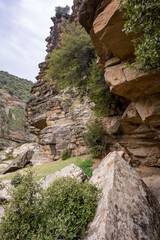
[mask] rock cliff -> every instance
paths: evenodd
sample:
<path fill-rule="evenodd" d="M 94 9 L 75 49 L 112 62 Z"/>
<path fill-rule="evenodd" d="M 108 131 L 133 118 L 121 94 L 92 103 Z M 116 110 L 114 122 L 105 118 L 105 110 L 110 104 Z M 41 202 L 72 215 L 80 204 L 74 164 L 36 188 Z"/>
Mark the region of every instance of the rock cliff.
<path fill-rule="evenodd" d="M 130 100 L 130 103 L 128 107 L 120 118 L 117 115 L 117 122 L 114 116 L 114 121 L 108 121 L 111 123 L 111 127 L 117 126 L 113 132 L 115 134 L 120 145 L 118 148 L 125 150 L 135 164 L 140 164 L 150 166 L 160 166 L 160 136 L 159 132 L 160 126 L 160 106 L 159 102 L 160 96 L 160 72 L 147 74 L 142 73 L 137 75 L 137 72 L 133 69 L 129 69 L 125 67 L 125 63 L 131 59 L 134 60 L 134 50 L 132 42 L 134 35 L 132 34 L 126 35 L 123 30 L 124 22 L 122 15 L 119 9 L 119 0 L 84 0 L 82 3 L 79 14 L 79 21 L 89 34 L 99 57 L 98 64 L 105 70 L 105 81 L 109 86 L 111 91 L 116 94 Z M 104 125 L 107 125 L 106 120 Z"/>
<path fill-rule="evenodd" d="M 3 149 L 3 147 L 7 147 L 11 145 L 12 143 L 16 142 L 21 143 L 29 141 L 32 141 L 33 138 L 25 126 L 25 108 L 27 100 L 29 97 L 30 93 L 30 89 L 33 84 L 31 82 L 24 79 L 21 79 L 6 72 L 2 71 L 0 71 L 0 149 Z"/>
<path fill-rule="evenodd" d="M 72 156 L 79 155 L 87 153 L 88 150 L 82 136 L 86 128 L 86 124 L 93 113 L 90 107 L 90 103 L 87 98 L 81 103 L 76 95 L 76 91 L 72 91 L 67 89 L 58 93 L 53 82 L 50 82 L 45 79 L 45 73 L 47 69 L 47 61 L 39 64 L 40 71 L 38 76 L 36 77 L 37 81 L 35 85 L 32 88 L 31 92 L 32 96 L 29 101 L 27 105 L 28 119 L 30 132 L 34 133 L 37 137 L 37 140 L 41 147 L 42 152 L 44 151 L 51 159 L 56 160 L 60 157 L 63 151 L 66 147 L 72 149 Z M 60 41 L 62 37 L 62 30 L 66 21 L 74 21 L 78 23 L 78 11 L 81 1 L 79 0 L 78 1 L 74 1 L 73 12 L 71 16 L 67 15 L 57 16 L 50 19 L 53 21 L 54 25 L 51 27 L 50 36 L 46 38 L 47 44 L 47 52 L 49 53 L 55 49 L 59 48 Z M 46 59 L 50 56 L 47 54 Z"/>

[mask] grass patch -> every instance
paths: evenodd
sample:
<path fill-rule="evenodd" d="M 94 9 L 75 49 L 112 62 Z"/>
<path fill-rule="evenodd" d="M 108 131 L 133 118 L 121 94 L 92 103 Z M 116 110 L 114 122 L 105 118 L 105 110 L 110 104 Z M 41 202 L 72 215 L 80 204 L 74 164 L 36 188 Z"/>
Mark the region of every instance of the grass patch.
<path fill-rule="evenodd" d="M 88 158 L 83 162 L 82 162 L 78 165 L 84 172 L 89 178 L 91 178 L 93 170 L 90 168 L 93 164 L 94 162 L 89 158 Z"/>
<path fill-rule="evenodd" d="M 53 162 L 42 164 L 44 165 L 34 166 L 32 167 L 30 166 L 26 168 L 31 169 L 35 172 L 36 178 L 35 180 L 37 181 L 41 179 L 41 178 L 46 176 L 50 174 L 52 174 L 71 164 L 72 163 L 73 163 L 77 166 L 81 167 L 84 172 L 90 177 L 92 172 L 92 171 L 89 167 L 93 165 L 93 161 L 92 160 L 88 158 L 84 161 L 83 162 L 84 156 L 80 156 L 76 157 L 73 157 L 66 160 L 65 161 L 61 160 L 62 159 Z M 23 169 L 22 169 L 15 172 L 8 174 L 5 176 L 0 178 L 0 180 L 11 179 L 19 172 L 21 173 L 25 170 Z"/>

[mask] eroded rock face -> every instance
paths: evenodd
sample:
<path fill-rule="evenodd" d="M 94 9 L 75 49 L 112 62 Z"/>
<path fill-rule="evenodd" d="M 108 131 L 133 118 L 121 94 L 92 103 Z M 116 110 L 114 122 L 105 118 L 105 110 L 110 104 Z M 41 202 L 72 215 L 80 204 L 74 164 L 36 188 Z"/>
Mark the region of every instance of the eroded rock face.
<path fill-rule="evenodd" d="M 113 119 L 104 120 L 102 121 L 107 132 L 116 134 L 116 138 L 120 145 L 119 150 L 125 148 L 127 152 L 135 163 L 150 166 L 160 166 L 160 117 L 159 113 L 160 85 L 160 72 L 145 74 L 143 73 L 137 74 L 136 70 L 126 68 L 125 63 L 130 60 L 134 61 L 134 49 L 131 41 L 135 36 L 130 34 L 126 35 L 123 30 L 124 21 L 120 9 L 119 0 L 92 0 L 94 1 L 84 0 L 79 13 L 79 18 L 80 22 L 90 35 L 91 39 L 99 56 L 98 64 L 105 70 L 105 80 L 112 92 L 118 95 L 130 100 L 130 104 L 123 114 L 115 123 Z M 117 129 L 118 124 L 119 122 L 119 126 Z"/>
<path fill-rule="evenodd" d="M 30 163 L 30 161 L 34 153 L 34 151 L 32 150 L 26 150 L 25 152 L 21 152 L 23 153 L 16 157 L 15 160 L 6 168 L 1 172 L 4 174 L 15 171 L 19 169 L 23 168 L 27 165 L 26 164 Z"/>
<path fill-rule="evenodd" d="M 37 77 L 37 82 L 33 87 L 31 92 L 32 96 L 28 103 L 27 107 L 29 127 L 30 131 L 37 136 L 37 141 L 40 145 L 43 152 L 47 153 L 47 155 L 50 159 L 57 160 L 61 155 L 63 151 L 66 147 L 72 149 L 72 156 L 85 154 L 89 151 L 83 139 L 83 134 L 86 129 L 86 124 L 90 118 L 93 114 L 90 106 L 91 104 L 87 98 L 85 98 L 83 103 L 78 100 L 78 96 L 76 94 L 76 90 L 71 90 L 73 91 L 67 89 L 58 93 L 55 86 L 53 82 L 46 81 L 45 76 L 47 68 L 47 62 L 39 64 L 40 69 L 40 73 Z M 78 10 L 81 4 L 82 0 L 74 0 L 73 12 L 71 16 L 63 16 L 56 18 L 51 18 L 55 25 L 51 27 L 50 36 L 45 40 L 48 42 L 47 47 L 47 52 L 49 53 L 53 50 L 59 48 L 60 41 L 62 37 L 62 31 L 64 24 L 68 21 L 75 21 L 78 25 Z M 48 58 L 48 55 L 45 57 Z"/>
<path fill-rule="evenodd" d="M 158 240 L 160 235 L 160 206 L 158 202 L 136 172 L 121 158 L 117 152 L 113 152 L 106 157 L 101 163 L 98 168 L 94 170 L 92 178 L 90 180 L 92 183 L 97 184 L 102 190 L 102 195 L 99 201 L 95 216 L 93 222 L 89 224 L 88 229 L 88 233 L 85 239 L 90 240 L 95 240 L 110 239 L 117 240 L 124 239 L 128 240 L 133 239 L 141 239 L 152 240 L 150 239 Z"/>
<path fill-rule="evenodd" d="M 84 182 L 88 180 L 88 179 L 87 175 L 83 172 L 81 168 L 76 166 L 77 165 L 71 164 L 68 166 L 67 166 L 61 170 L 56 172 L 53 174 L 47 176 L 43 178 L 39 181 L 41 185 L 41 186 L 43 189 L 47 189 L 53 182 L 55 180 L 59 178 L 66 177 L 74 178 L 81 182 Z"/>

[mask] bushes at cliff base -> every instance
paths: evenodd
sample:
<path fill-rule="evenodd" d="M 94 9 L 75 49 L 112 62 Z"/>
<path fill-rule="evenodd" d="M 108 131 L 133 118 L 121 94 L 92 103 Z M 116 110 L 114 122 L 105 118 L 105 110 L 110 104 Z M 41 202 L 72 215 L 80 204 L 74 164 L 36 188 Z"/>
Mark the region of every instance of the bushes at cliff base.
<path fill-rule="evenodd" d="M 77 239 L 81 239 L 85 234 L 87 224 L 93 219 L 98 200 L 99 192 L 95 186 L 88 183 L 81 183 L 74 179 L 68 178 L 61 178 L 53 182 L 53 183 L 46 191 L 42 190 L 38 184 L 33 180 L 34 176 L 32 172 L 29 172 L 21 178 L 20 184 L 10 191 L 12 197 L 9 203 L 6 207 L 5 214 L 0 225 L 0 240 L 11 240 L 15 239 L 20 240 L 24 239 L 29 240 L 37 240 L 64 239 L 68 240 Z"/>

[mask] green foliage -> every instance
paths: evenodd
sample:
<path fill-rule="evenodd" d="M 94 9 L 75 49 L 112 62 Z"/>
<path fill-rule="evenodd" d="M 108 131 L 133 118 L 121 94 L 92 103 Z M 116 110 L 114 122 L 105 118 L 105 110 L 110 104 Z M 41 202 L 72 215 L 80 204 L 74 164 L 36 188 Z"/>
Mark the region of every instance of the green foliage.
<path fill-rule="evenodd" d="M 13 95 L 18 97 L 19 99 L 24 100 L 29 100 L 30 96 L 30 91 L 33 84 L 32 82 L 21 78 L 19 78 L 6 72 L 0 71 L 0 89 L 4 89 L 8 91 L 10 95 Z"/>
<path fill-rule="evenodd" d="M 94 215 L 97 204 L 97 190 L 95 186 L 88 183 L 81 183 L 74 179 L 68 178 L 62 178 L 53 182 L 52 186 L 47 190 L 46 199 L 47 212 L 44 214 L 47 216 L 44 220 L 45 227 L 41 230 L 46 232 L 46 239 L 64 239 L 68 240 L 75 239 L 82 239 L 85 233 L 86 227 L 89 222 L 93 220 Z M 44 231 L 47 227 L 49 231 Z"/>
<path fill-rule="evenodd" d="M 139 65 L 138 70 L 146 72 L 157 69 L 160 65 L 160 22 L 159 18 L 160 14 L 160 5 L 159 0 L 127 0 L 126 3 L 121 6 L 121 8 L 124 12 L 124 17 L 126 20 L 124 28 L 126 33 L 136 33 L 139 37 L 134 40 L 135 51 L 136 61 Z"/>
<path fill-rule="evenodd" d="M 11 190 L 11 199 L 8 205 L 7 206 L 6 204 L 5 215 L 2 219 L 2 223 L 0 225 L 0 233 L 1 231 L 0 239 L 3 240 L 24 239 L 33 240 L 36 233 L 39 228 L 39 223 L 42 216 L 41 208 L 42 202 L 43 204 L 41 192 L 42 194 L 42 191 L 38 184 L 33 181 L 33 172 L 29 172 L 25 175 L 24 175 L 20 185 L 19 185 L 14 189 Z M 37 196 L 38 193 L 38 198 Z"/>
<path fill-rule="evenodd" d="M 56 17 L 60 17 L 64 15 L 65 15 L 65 16 L 69 14 L 70 8 L 67 4 L 65 7 L 59 7 L 61 6 L 55 7 Z"/>
<path fill-rule="evenodd" d="M 84 236 L 87 224 L 93 219 L 97 202 L 99 196 L 99 192 L 95 186 L 88 183 L 81 183 L 74 179 L 68 178 L 63 178 L 56 180 L 45 192 L 40 188 L 38 184 L 33 181 L 33 172 L 28 172 L 23 178 L 20 184 L 14 189 L 12 189 L 12 198 L 6 208 L 5 215 L 2 219 L 2 223 L 0 225 L 0 240 L 11 240 L 15 239 L 37 240 L 64 239 L 69 240 L 76 239 L 80 239 Z"/>
<path fill-rule="evenodd" d="M 83 162 L 82 162 L 78 165 L 89 178 L 91 178 L 93 170 L 90 168 L 93 164 L 94 162 L 89 158 L 88 158 Z"/>
<path fill-rule="evenodd" d="M 105 81 L 104 77 L 104 73 L 102 69 L 99 68 L 96 62 L 96 59 L 93 59 L 89 69 L 88 80 L 87 84 L 88 86 L 88 95 L 92 102 L 96 103 L 95 104 L 94 110 L 97 116 L 102 116 L 113 115 L 118 114 L 121 108 L 119 98 L 112 93 L 110 91 L 108 86 Z"/>
<path fill-rule="evenodd" d="M 26 113 L 24 108 L 20 105 L 14 105 L 10 108 L 9 112 L 8 125 L 10 129 L 14 130 L 18 130 L 22 128 L 25 124 L 25 115 Z"/>
<path fill-rule="evenodd" d="M 65 160 L 71 157 L 71 154 L 72 150 L 66 147 L 62 153 L 61 159 L 64 160 Z"/>
<path fill-rule="evenodd" d="M 84 138 L 86 142 L 90 149 L 90 153 L 91 153 L 93 157 L 98 158 L 100 158 L 106 154 L 107 147 L 106 142 L 106 133 L 103 128 L 101 123 L 97 120 L 96 120 L 88 124 L 88 131 L 84 134 Z"/>
<path fill-rule="evenodd" d="M 68 23 L 63 31 L 63 38 L 61 42 L 61 47 L 50 54 L 48 61 L 48 66 L 49 68 L 46 75 L 46 79 L 52 79 L 56 85 L 57 89 L 63 89 L 67 87 L 71 88 L 76 88 L 77 94 L 82 100 L 84 96 L 88 96 L 95 104 L 94 110 L 98 116 L 107 115 L 112 115 L 117 114 L 117 109 L 118 102 L 116 97 L 109 90 L 109 88 L 105 82 L 103 74 L 104 74 L 103 70 L 98 67 L 96 63 L 97 57 L 89 36 L 84 29 L 77 27 L 73 24 Z"/>
<path fill-rule="evenodd" d="M 21 185 L 21 183 L 23 179 L 23 175 L 19 173 L 17 173 L 11 180 L 11 184 L 15 187 L 17 187 L 20 183 Z"/>
<path fill-rule="evenodd" d="M 91 58 L 96 55 L 95 54 L 94 50 L 89 37 L 83 28 L 76 27 L 73 22 L 72 24 L 67 24 L 64 30 L 63 34 L 63 38 L 61 44 L 61 48 L 55 50 L 50 54 L 50 58 L 48 60 L 48 64 L 49 68 L 47 72 L 47 77 L 53 79 L 58 89 L 63 89 L 67 87 L 71 88 L 76 87 L 78 92 L 82 95 L 86 92 L 87 85 L 86 84 L 86 78 L 88 73 L 88 69 L 91 62 Z"/>

